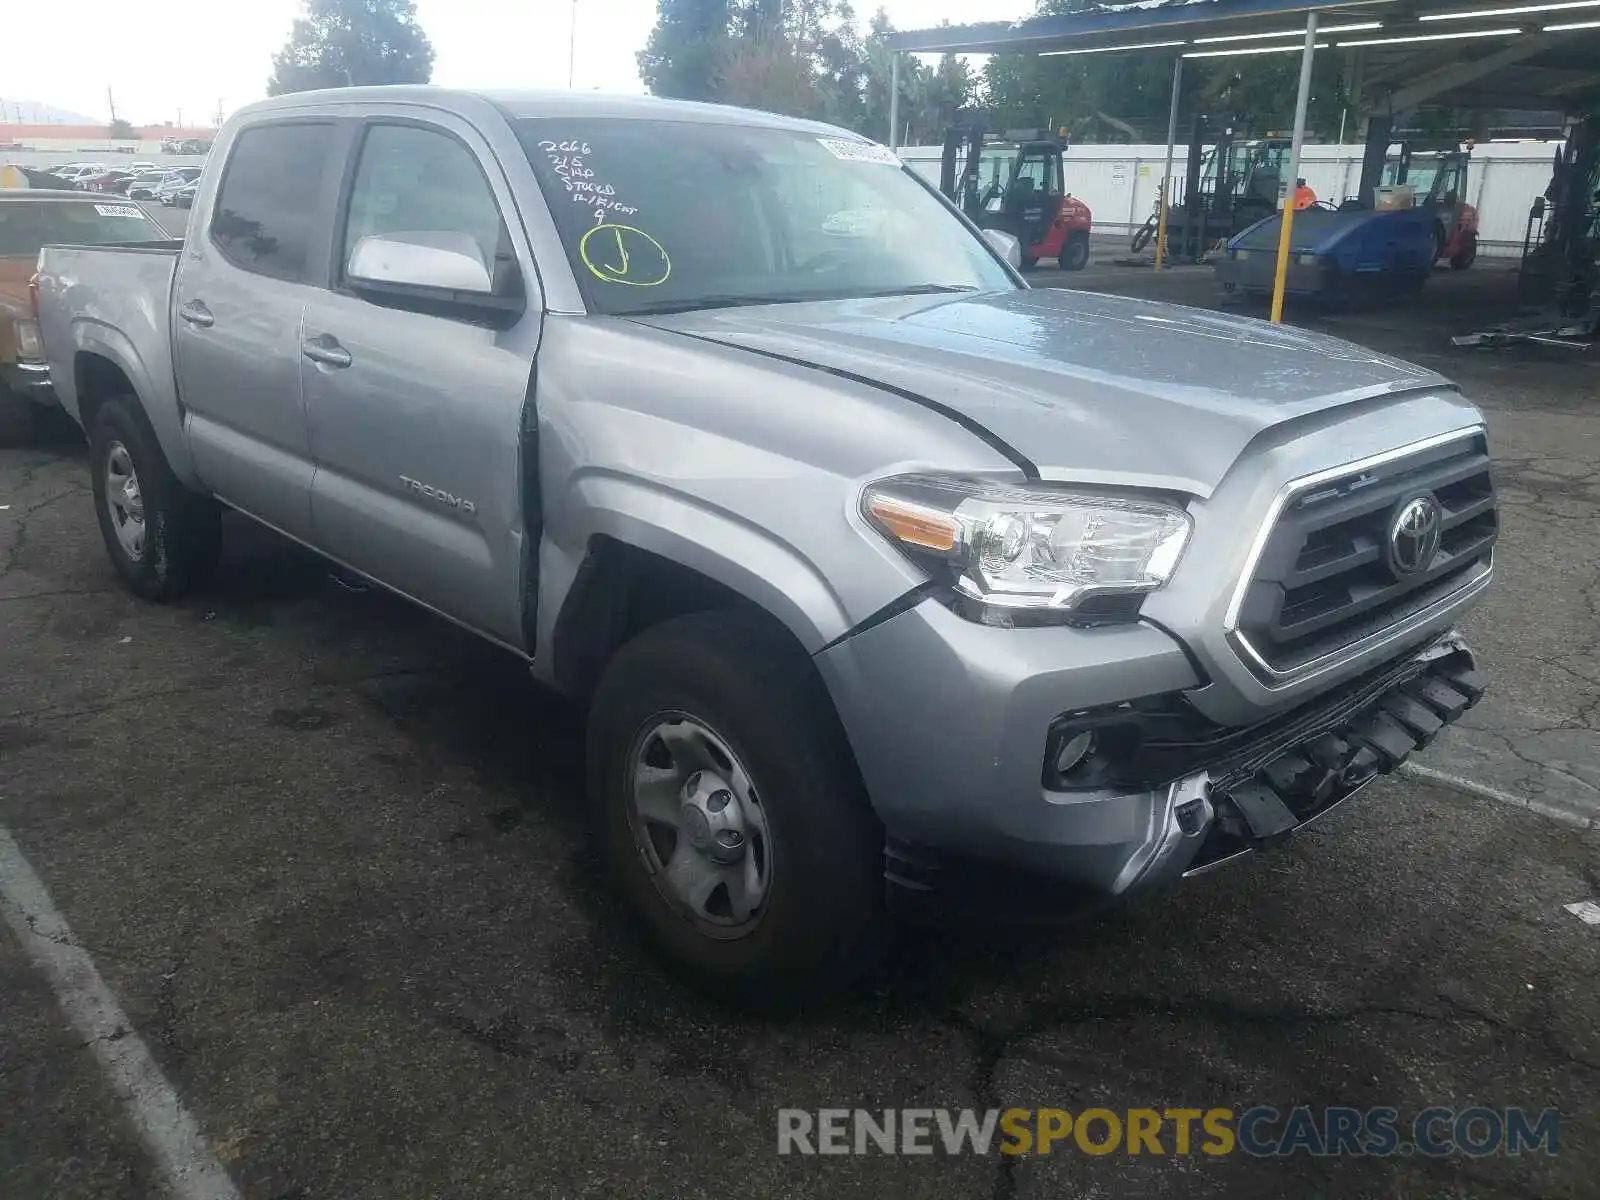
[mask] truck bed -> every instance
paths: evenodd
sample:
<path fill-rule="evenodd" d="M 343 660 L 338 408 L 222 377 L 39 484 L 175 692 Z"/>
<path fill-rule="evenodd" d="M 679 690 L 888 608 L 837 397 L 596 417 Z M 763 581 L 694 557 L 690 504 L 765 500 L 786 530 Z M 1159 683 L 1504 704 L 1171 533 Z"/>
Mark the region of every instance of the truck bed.
<path fill-rule="evenodd" d="M 170 322 L 173 280 L 183 240 L 123 246 L 47 245 L 41 249 L 38 265 L 40 326 L 49 357 L 52 382 L 63 407 L 81 424 L 77 393 L 79 356 L 113 344 L 121 349 L 117 357 L 129 365 L 130 381 L 151 409 L 175 412 L 175 383 Z"/>

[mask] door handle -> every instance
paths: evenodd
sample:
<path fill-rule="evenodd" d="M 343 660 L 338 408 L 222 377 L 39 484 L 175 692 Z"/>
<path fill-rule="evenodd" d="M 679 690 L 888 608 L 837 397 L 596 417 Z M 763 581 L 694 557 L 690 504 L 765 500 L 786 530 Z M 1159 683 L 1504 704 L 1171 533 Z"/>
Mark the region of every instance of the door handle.
<path fill-rule="evenodd" d="M 181 319 L 193 326 L 204 328 L 208 328 L 214 325 L 216 319 L 204 303 L 198 300 L 193 300 L 179 307 L 178 314 Z"/>
<path fill-rule="evenodd" d="M 351 354 L 339 344 L 337 340 L 327 335 L 304 340 L 301 345 L 302 355 L 310 360 L 329 367 L 342 368 L 350 366 L 353 360 Z"/>

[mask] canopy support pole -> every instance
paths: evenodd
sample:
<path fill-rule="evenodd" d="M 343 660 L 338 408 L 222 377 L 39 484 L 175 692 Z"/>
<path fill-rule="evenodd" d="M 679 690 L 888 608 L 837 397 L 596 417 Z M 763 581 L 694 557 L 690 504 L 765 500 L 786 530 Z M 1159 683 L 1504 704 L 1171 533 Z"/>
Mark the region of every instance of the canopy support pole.
<path fill-rule="evenodd" d="M 1154 267 L 1155 271 L 1162 271 L 1164 264 L 1168 214 L 1171 203 L 1172 172 L 1184 59 L 1180 52 L 1175 59 L 1172 84 L 1164 172 L 1161 192 Z"/>
<path fill-rule="evenodd" d="M 1297 96 L 1288 175 L 1280 181 L 1281 225 L 1271 310 L 1271 322 L 1281 324 L 1291 243 L 1291 232 L 1295 210 L 1294 199 L 1298 184 L 1317 32 L 1317 11 L 1308 13 Z"/>
<path fill-rule="evenodd" d="M 887 144 L 890 150 L 898 150 L 898 127 L 900 80 L 900 53 L 893 50 L 891 60 L 891 90 L 889 106 L 889 134 Z"/>

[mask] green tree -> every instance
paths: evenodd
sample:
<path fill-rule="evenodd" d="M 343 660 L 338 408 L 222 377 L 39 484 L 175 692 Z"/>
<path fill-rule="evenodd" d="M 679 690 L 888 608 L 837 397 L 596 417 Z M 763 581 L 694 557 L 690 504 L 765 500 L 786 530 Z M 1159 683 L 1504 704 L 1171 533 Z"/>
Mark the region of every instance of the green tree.
<path fill-rule="evenodd" d="M 269 95 L 279 95 L 320 88 L 376 84 L 427 83 L 431 77 L 435 51 L 417 22 L 413 0 L 305 0 L 302 16 L 296 19 L 285 47 L 274 57 L 274 69 L 267 88 Z"/>
<path fill-rule="evenodd" d="M 108 136 L 115 139 L 132 139 L 138 136 L 137 131 L 130 121 L 122 118 L 116 118 L 111 121 L 108 127 Z"/>
<path fill-rule="evenodd" d="M 652 94 L 682 99 L 714 100 L 719 97 L 730 55 L 729 34 L 729 0 L 658 0 L 658 18 L 644 49 L 636 55 L 641 78 Z"/>

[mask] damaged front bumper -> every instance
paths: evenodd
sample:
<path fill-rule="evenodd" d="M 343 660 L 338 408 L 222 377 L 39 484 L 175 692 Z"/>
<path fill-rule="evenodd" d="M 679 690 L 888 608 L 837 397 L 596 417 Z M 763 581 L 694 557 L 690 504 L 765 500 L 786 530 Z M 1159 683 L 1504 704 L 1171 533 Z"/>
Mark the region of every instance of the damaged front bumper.
<path fill-rule="evenodd" d="M 1006 857 L 1022 869 L 1105 896 L 1157 887 L 1282 842 L 1405 761 L 1479 700 L 1484 690 L 1471 650 L 1459 634 L 1454 632 L 1282 714 L 1245 728 L 1216 726 L 1175 696 L 1163 711 L 1118 709 L 1110 718 L 1129 724 L 1128 710 L 1149 732 L 1131 741 L 1121 785 L 1076 794 L 1056 806 L 1052 843 Z M 959 854 L 894 837 L 892 829 L 886 850 L 886 878 L 902 894 L 968 893 L 974 874 L 993 874 L 995 859 L 967 861 Z M 1112 811 L 1128 819 L 1143 836 L 1111 841 L 1104 834 Z M 1129 786 L 1128 773 L 1154 773 L 1142 787 Z"/>

